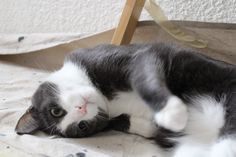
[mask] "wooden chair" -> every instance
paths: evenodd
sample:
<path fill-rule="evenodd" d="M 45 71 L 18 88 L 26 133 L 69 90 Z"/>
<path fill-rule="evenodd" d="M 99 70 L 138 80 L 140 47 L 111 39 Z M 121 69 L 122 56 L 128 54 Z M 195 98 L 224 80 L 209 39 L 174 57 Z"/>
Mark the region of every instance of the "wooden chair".
<path fill-rule="evenodd" d="M 114 33 L 111 43 L 117 45 L 129 44 L 135 31 L 136 26 L 143 8 L 145 3 L 145 0 L 127 0 L 124 8 L 118 25 Z"/>

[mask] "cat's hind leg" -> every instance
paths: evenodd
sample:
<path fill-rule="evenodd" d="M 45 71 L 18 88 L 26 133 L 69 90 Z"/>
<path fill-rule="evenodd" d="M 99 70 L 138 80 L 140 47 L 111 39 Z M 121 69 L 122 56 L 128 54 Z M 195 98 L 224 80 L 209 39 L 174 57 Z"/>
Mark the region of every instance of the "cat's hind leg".
<path fill-rule="evenodd" d="M 175 138 L 178 144 L 176 148 L 175 155 L 174 157 L 232 157 L 236 157 L 236 134 L 235 136 L 236 126 L 235 124 L 236 120 L 236 116 L 234 116 L 234 111 L 235 111 L 232 107 L 234 105 L 228 105 L 232 108 L 228 107 L 226 108 L 225 102 L 231 102 L 229 101 L 225 101 L 225 97 L 223 97 L 217 101 L 214 97 L 206 95 L 198 95 L 193 98 L 190 105 L 188 109 L 189 114 L 188 123 L 184 131 L 183 136 L 179 138 Z M 232 103 L 235 104 L 236 101 Z"/>
<path fill-rule="evenodd" d="M 228 93 L 228 100 L 227 100 L 225 105 L 224 106 L 225 112 L 224 121 L 224 125 L 221 129 L 220 136 L 216 143 L 212 146 L 210 154 L 210 157 L 236 157 L 236 113 L 235 115 L 236 107 L 236 89 L 235 85 L 233 86 L 231 86 L 233 90 L 232 91 L 230 97 Z"/>
<path fill-rule="evenodd" d="M 236 138 L 234 137 L 230 137 L 223 139 L 219 140 L 216 144 L 213 145 L 210 151 L 210 156 L 208 157 L 236 157 Z"/>
<path fill-rule="evenodd" d="M 158 125 L 175 132 L 179 132 L 183 130 L 187 123 L 188 116 L 187 107 L 185 103 L 178 97 L 172 94 L 168 88 L 166 84 L 166 74 L 165 69 L 167 69 L 164 62 L 161 58 L 156 52 L 147 52 L 147 53 L 137 56 L 134 65 L 131 77 L 132 86 L 138 93 L 141 97 L 156 113 L 155 120 Z"/>
<path fill-rule="evenodd" d="M 180 146 L 176 148 L 172 157 L 209 157 L 209 153 L 208 148 L 201 145 L 194 144 L 192 143 L 188 143 L 190 144 L 185 144 Z M 218 157 L 217 155 L 213 157 Z"/>

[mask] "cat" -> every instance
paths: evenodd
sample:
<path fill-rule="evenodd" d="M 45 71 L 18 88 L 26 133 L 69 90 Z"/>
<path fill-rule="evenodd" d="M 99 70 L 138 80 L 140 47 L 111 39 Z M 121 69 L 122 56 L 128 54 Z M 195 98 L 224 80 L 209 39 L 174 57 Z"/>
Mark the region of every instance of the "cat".
<path fill-rule="evenodd" d="M 107 128 L 140 135 L 149 138 L 155 138 L 157 144 L 165 149 L 172 150 L 174 157 L 203 157 L 207 156 L 228 157 L 235 157 L 236 151 L 236 113 L 236 69 L 234 65 L 212 59 L 192 50 L 184 49 L 161 43 L 154 44 L 133 44 L 125 46 L 104 45 L 100 45 L 93 48 L 79 49 L 67 56 L 64 63 L 63 67 L 49 76 L 37 89 L 32 98 L 32 105 L 20 119 L 17 124 L 16 131 L 19 134 L 31 134 L 39 130 L 46 132 L 46 133 L 59 135 L 65 137 L 83 137 L 90 136 Z"/>

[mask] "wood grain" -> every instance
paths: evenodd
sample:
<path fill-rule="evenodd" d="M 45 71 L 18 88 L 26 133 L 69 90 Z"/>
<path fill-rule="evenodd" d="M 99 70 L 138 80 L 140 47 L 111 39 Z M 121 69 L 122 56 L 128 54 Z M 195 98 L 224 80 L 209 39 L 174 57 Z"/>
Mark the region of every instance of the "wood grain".
<path fill-rule="evenodd" d="M 117 28 L 116 29 L 112 39 L 111 43 L 116 45 L 129 44 L 131 40 L 133 35 L 136 28 L 137 23 L 141 13 L 143 7 L 145 2 L 145 0 L 127 0 L 123 11 Z"/>

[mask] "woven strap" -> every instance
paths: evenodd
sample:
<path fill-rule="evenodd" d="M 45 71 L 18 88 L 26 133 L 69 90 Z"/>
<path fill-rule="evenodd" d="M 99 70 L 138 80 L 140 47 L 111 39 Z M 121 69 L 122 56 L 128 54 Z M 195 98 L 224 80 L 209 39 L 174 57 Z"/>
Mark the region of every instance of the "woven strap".
<path fill-rule="evenodd" d="M 186 33 L 177 26 L 176 26 L 172 23 L 168 19 L 165 15 L 162 9 L 156 4 L 154 0 L 146 0 L 145 7 L 145 8 L 156 23 L 160 25 L 161 28 L 176 39 L 189 45 L 196 48 L 206 48 L 208 44 L 209 43 L 205 40 L 199 39 L 193 36 Z"/>

